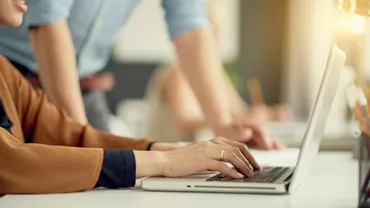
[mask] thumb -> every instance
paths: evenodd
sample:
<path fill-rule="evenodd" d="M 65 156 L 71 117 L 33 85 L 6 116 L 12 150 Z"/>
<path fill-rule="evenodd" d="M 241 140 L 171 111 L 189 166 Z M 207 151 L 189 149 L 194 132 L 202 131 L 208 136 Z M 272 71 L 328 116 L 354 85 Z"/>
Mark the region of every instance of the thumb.
<path fill-rule="evenodd" d="M 262 148 L 260 149 L 268 150 L 272 149 L 273 145 L 273 143 L 272 141 L 267 134 L 266 130 L 260 126 L 259 125 L 249 124 L 248 127 L 250 127 L 252 129 L 253 133 L 253 137 L 252 139 L 258 147 Z"/>
<path fill-rule="evenodd" d="M 253 137 L 253 133 L 252 129 L 249 128 L 245 128 L 241 130 L 240 129 L 238 133 L 240 138 L 244 141 L 248 141 L 252 139 Z"/>
<path fill-rule="evenodd" d="M 242 142 L 246 142 L 250 141 L 253 137 L 253 133 L 254 134 L 252 129 L 247 127 L 243 125 L 234 124 L 233 129 L 235 130 L 236 136 L 237 137 L 236 140 Z"/>

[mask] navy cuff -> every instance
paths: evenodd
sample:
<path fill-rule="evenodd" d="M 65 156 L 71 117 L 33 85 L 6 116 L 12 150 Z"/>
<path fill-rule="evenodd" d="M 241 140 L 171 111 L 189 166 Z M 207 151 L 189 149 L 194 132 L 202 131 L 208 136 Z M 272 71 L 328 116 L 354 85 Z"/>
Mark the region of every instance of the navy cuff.
<path fill-rule="evenodd" d="M 155 143 L 156 142 L 152 142 L 148 145 L 147 150 L 150 151 L 151 149 L 151 148 Z"/>
<path fill-rule="evenodd" d="M 11 128 L 13 125 L 13 124 L 10 120 L 5 110 L 5 108 L 1 99 L 0 97 L 0 127 L 4 128 L 6 130 L 11 134 L 12 134 L 11 129 Z"/>
<path fill-rule="evenodd" d="M 104 150 L 104 156 L 103 163 L 99 178 L 97 183 L 94 187 L 116 188 L 122 188 L 131 187 L 135 186 L 136 176 L 136 163 L 134 154 L 132 149 L 119 149 L 117 150 Z"/>

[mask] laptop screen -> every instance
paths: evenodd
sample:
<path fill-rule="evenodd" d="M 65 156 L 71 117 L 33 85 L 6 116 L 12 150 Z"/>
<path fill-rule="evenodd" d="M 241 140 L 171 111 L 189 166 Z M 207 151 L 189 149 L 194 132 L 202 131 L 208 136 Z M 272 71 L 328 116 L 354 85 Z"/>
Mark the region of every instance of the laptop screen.
<path fill-rule="evenodd" d="M 331 49 L 326 65 L 326 67 L 316 98 L 309 120 L 306 131 L 303 138 L 302 145 L 289 191 L 294 191 L 308 175 L 312 169 L 319 149 L 320 141 L 324 133 L 325 127 L 330 110 L 334 101 L 335 96 L 344 66 L 345 60 L 345 53 L 335 45 Z"/>

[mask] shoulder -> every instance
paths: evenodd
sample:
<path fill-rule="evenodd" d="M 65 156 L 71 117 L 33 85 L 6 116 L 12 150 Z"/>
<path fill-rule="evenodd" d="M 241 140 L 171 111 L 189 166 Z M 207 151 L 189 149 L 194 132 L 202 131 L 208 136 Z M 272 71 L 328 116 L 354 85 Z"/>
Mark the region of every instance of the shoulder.
<path fill-rule="evenodd" d="M 11 71 L 14 71 L 12 65 L 8 60 L 8 59 L 1 55 L 0 56 L 0 91 L 12 91 L 15 87 L 13 84 L 16 82 L 14 77 L 11 76 Z"/>
<path fill-rule="evenodd" d="M 1 65 L 7 61 L 9 61 L 2 55 L 0 55 L 0 63 Z"/>
<path fill-rule="evenodd" d="M 11 68 L 12 65 L 11 64 L 8 60 L 8 59 L 1 55 L 0 56 L 0 72 L 3 76 L 7 74 L 6 71 L 10 70 L 8 69 Z"/>
<path fill-rule="evenodd" d="M 18 83 L 20 75 L 18 71 L 10 62 L 7 58 L 1 55 L 0 56 L 0 76 L 4 79 L 2 80 L 8 84 L 8 85 L 12 83 Z"/>

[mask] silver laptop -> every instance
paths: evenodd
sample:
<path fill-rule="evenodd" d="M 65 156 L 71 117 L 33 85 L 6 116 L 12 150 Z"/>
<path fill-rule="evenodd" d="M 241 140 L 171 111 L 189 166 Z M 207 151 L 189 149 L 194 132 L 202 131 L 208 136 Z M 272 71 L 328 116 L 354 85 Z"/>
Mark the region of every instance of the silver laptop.
<path fill-rule="evenodd" d="M 312 168 L 318 151 L 321 138 L 324 132 L 324 128 L 334 99 L 344 65 L 345 59 L 345 53 L 335 46 L 332 46 L 327 62 L 326 67 L 315 102 L 304 136 L 298 159 L 295 167 L 265 167 L 261 170 L 255 171 L 254 176 L 250 178 L 237 179 L 233 179 L 216 172 L 202 173 L 195 174 L 187 177 L 179 178 L 151 177 L 142 181 L 142 188 L 145 190 L 162 191 L 177 191 L 200 192 L 216 192 L 239 193 L 253 193 L 280 194 L 293 193 L 308 175 Z"/>

